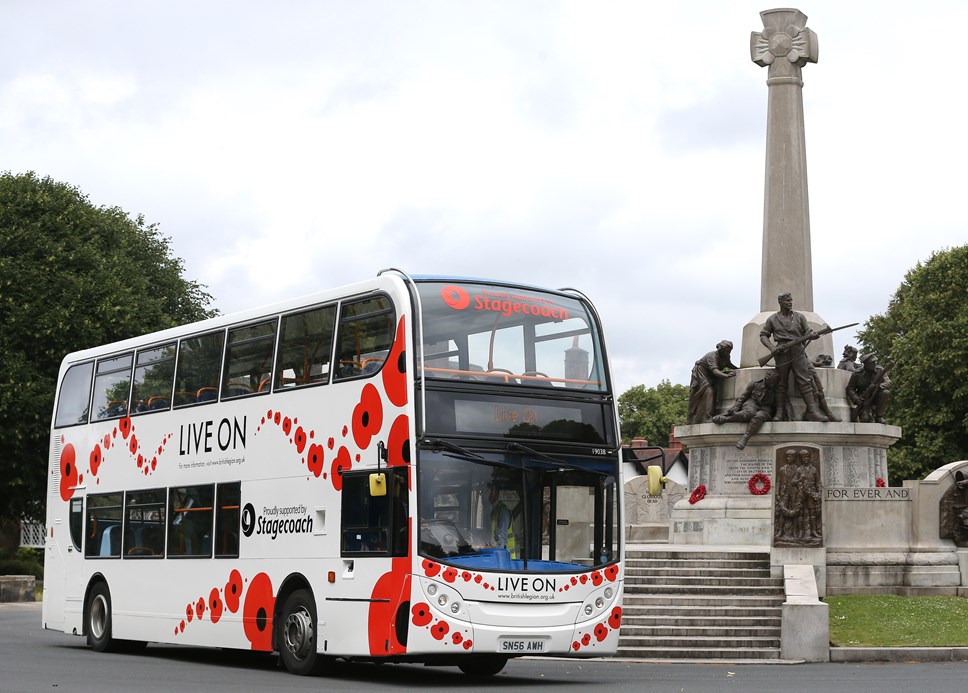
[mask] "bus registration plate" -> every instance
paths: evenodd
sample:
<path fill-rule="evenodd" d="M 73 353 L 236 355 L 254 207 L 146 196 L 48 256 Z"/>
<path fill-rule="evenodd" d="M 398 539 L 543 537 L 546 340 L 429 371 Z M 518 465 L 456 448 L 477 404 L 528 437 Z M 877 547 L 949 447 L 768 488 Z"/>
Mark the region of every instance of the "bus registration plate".
<path fill-rule="evenodd" d="M 519 638 L 503 637 L 499 639 L 499 651 L 504 654 L 541 654 L 548 651 L 548 638 Z"/>

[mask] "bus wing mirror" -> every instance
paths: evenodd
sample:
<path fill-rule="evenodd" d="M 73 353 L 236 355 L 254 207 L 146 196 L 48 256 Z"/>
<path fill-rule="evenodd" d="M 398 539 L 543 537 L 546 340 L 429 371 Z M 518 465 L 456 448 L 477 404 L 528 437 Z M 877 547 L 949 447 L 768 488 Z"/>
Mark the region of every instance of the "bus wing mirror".
<path fill-rule="evenodd" d="M 386 496 L 387 492 L 386 475 L 382 471 L 377 473 L 371 473 L 369 476 L 369 488 L 371 497 L 379 497 Z"/>

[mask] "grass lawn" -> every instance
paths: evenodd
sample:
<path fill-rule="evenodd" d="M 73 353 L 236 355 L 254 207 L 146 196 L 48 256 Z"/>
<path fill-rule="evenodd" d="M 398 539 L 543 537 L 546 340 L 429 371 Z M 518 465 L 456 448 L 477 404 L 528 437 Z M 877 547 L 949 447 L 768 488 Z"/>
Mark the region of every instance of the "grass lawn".
<path fill-rule="evenodd" d="M 824 600 L 830 607 L 830 637 L 832 645 L 846 647 L 905 647 L 968 646 L 968 599 L 959 597 L 923 597 L 847 595 L 843 596 L 828 596 Z"/>

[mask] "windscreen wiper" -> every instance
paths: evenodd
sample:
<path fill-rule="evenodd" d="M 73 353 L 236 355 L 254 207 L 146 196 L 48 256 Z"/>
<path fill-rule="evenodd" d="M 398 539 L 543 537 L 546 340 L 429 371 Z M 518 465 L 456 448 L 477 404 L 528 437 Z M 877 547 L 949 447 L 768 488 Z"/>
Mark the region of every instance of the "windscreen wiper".
<path fill-rule="evenodd" d="M 422 444 L 429 447 L 435 452 L 439 452 L 442 450 L 446 450 L 457 453 L 464 457 L 482 461 L 489 462 L 486 458 L 463 447 L 455 443 L 437 438 L 433 439 L 425 439 Z"/>

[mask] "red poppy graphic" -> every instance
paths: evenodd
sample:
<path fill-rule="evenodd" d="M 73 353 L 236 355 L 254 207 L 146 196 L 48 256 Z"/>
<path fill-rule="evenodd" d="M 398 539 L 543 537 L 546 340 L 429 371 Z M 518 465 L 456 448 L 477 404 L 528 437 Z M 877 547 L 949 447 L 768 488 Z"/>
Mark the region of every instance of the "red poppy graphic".
<path fill-rule="evenodd" d="M 89 462 L 89 468 L 92 474 L 97 475 L 101 463 L 103 459 L 102 451 L 100 445 L 96 444 L 90 455 Z"/>
<path fill-rule="evenodd" d="M 582 638 L 581 641 L 582 645 L 587 646 L 590 644 L 591 638 L 590 634 L 586 633 Z"/>
<path fill-rule="evenodd" d="M 352 426 L 354 440 L 360 449 L 366 449 L 370 444 L 372 437 L 378 434 L 383 424 L 383 409 L 382 400 L 376 387 L 371 383 L 367 383 L 362 390 L 359 404 L 353 409 Z"/>
<path fill-rule="evenodd" d="M 461 578 L 466 582 L 469 582 L 472 578 L 473 577 L 471 573 L 467 571 L 463 571 L 461 574 Z"/>
<path fill-rule="evenodd" d="M 405 318 L 401 317 L 398 323 L 394 342 L 388 355 L 386 364 L 382 372 L 383 381 L 387 396 L 391 403 L 399 407 L 404 406 L 407 402 L 406 365 L 406 352 L 405 345 L 406 341 Z"/>
<path fill-rule="evenodd" d="M 290 434 L 292 426 L 292 421 L 289 417 L 285 417 L 282 422 L 282 428 L 285 435 L 287 436 Z"/>
<path fill-rule="evenodd" d="M 279 425 L 281 421 L 281 413 L 277 411 L 272 417 L 273 422 L 277 425 Z"/>
<path fill-rule="evenodd" d="M 272 618 L 274 602 L 273 591 L 270 578 L 264 573 L 258 573 L 252 580 L 245 595 L 243 606 L 243 622 L 245 634 L 252 645 L 252 650 L 267 651 L 272 651 Z"/>
<path fill-rule="evenodd" d="M 186 617 L 188 622 L 190 623 L 193 621 L 195 613 L 194 605 L 189 603 L 186 607 Z"/>
<path fill-rule="evenodd" d="M 452 635 L 452 640 L 455 645 L 457 645 L 461 643 L 463 639 L 462 633 L 458 632 L 454 632 Z"/>
<path fill-rule="evenodd" d="M 216 623 L 220 620 L 223 610 L 223 603 L 220 597 L 220 594 L 218 588 L 213 588 L 210 593 L 209 598 L 209 612 L 212 623 Z"/>
<path fill-rule="evenodd" d="M 600 642 L 604 641 L 607 637 L 609 633 L 609 629 L 603 622 L 595 626 L 595 635 L 598 641 Z"/>
<path fill-rule="evenodd" d="M 316 478 L 319 478 L 323 471 L 324 459 L 324 451 L 323 447 L 317 444 L 313 444 L 309 448 L 307 459 L 307 464 L 308 468 Z"/>
<path fill-rule="evenodd" d="M 240 600 L 242 594 L 243 584 L 241 575 L 238 570 L 232 570 L 224 589 L 225 599 L 225 604 L 231 613 L 235 613 L 238 611 Z"/>
<path fill-rule="evenodd" d="M 305 432 L 301 426 L 296 429 L 293 442 L 299 454 L 302 454 L 307 444 L 307 437 Z"/>
<path fill-rule="evenodd" d="M 137 454 L 138 450 L 138 444 L 137 437 L 133 434 L 132 434 L 129 441 L 129 450 L 132 455 Z"/>
<path fill-rule="evenodd" d="M 473 641 L 469 639 L 463 641 L 463 648 L 466 650 L 470 650 L 473 646 Z"/>
<path fill-rule="evenodd" d="M 588 575 L 584 574 L 579 577 L 579 581 L 583 584 L 586 584 L 588 581 Z"/>
<path fill-rule="evenodd" d="M 613 629 L 619 629 L 621 624 L 622 614 L 622 607 L 614 607 L 608 619 L 608 625 Z"/>
<path fill-rule="evenodd" d="M 60 485 L 60 495 L 63 501 L 67 501 L 71 499 L 74 493 L 74 488 L 78 483 L 78 475 L 76 465 L 76 454 L 74 446 L 68 443 L 63 449 L 60 458 L 60 470 L 61 474 Z"/>
<path fill-rule="evenodd" d="M 575 640 L 572 644 L 572 648 L 575 652 L 579 650 L 581 646 L 579 642 Z"/>
<path fill-rule="evenodd" d="M 617 565 L 614 564 L 607 567 L 604 571 L 605 576 L 608 581 L 613 582 L 617 579 L 619 570 Z"/>
<path fill-rule="evenodd" d="M 428 625 L 432 619 L 429 604 L 421 602 L 413 606 L 411 610 L 412 614 L 412 623 L 416 626 L 420 627 Z"/>
<path fill-rule="evenodd" d="M 391 427 L 388 438 L 388 465 L 392 467 L 409 464 L 411 459 L 410 448 L 409 425 L 409 418 L 405 415 L 400 415 L 394 421 Z"/>
<path fill-rule="evenodd" d="M 603 578 L 599 571 L 595 571 L 591 573 L 591 579 L 594 586 L 598 586 L 602 584 Z"/>
<path fill-rule="evenodd" d="M 434 577 L 439 573 L 441 569 L 441 565 L 432 561 L 425 559 L 422 564 L 425 574 L 429 577 Z"/>
<path fill-rule="evenodd" d="M 351 469 L 351 462 L 349 453 L 346 447 L 341 447 L 336 457 L 333 462 L 331 472 L 331 480 L 336 491 L 341 491 L 342 487 L 342 473 Z"/>
<path fill-rule="evenodd" d="M 438 621 L 431 629 L 431 635 L 437 640 L 442 640 L 445 635 L 449 632 L 449 624 L 445 621 Z"/>
<path fill-rule="evenodd" d="M 119 421 L 118 426 L 121 434 L 123 438 L 127 439 L 128 436 L 132 429 L 132 424 L 130 416 L 126 416 Z"/>
<path fill-rule="evenodd" d="M 195 607 L 196 615 L 200 620 L 203 616 L 206 608 L 206 600 L 202 597 L 200 597 L 197 602 Z"/>
<path fill-rule="evenodd" d="M 456 579 L 458 574 L 455 568 L 447 568 L 444 572 L 442 576 L 445 581 L 449 583 L 453 583 Z"/>

